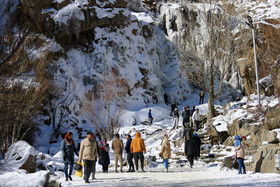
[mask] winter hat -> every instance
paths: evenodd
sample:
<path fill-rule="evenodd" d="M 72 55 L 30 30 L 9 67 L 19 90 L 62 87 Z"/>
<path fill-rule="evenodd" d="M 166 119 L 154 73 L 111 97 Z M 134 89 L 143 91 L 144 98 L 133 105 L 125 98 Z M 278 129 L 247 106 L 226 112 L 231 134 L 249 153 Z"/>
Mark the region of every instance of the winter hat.
<path fill-rule="evenodd" d="M 89 132 L 88 130 L 87 135 L 92 135 L 93 134 L 90 130 Z"/>

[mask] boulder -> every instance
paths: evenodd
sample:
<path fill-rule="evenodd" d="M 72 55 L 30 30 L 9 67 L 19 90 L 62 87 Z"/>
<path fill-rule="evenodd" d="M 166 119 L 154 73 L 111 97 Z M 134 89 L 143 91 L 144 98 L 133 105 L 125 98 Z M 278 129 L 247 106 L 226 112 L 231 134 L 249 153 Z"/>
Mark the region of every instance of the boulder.
<path fill-rule="evenodd" d="M 32 173 L 36 172 L 36 151 L 34 147 L 30 146 L 27 142 L 23 141 L 19 141 L 15 143 L 11 145 L 11 146 L 6 153 L 4 158 L 5 159 L 1 160 L 1 164 L 3 164 L 4 168 L 9 169 L 23 169 L 30 173 Z"/>
<path fill-rule="evenodd" d="M 261 146 L 253 156 L 253 162 L 248 168 L 248 170 L 250 170 L 254 172 L 267 173 L 280 173 L 275 167 L 275 157 L 276 151 L 279 155 L 280 151 L 280 144 L 269 144 Z"/>
<path fill-rule="evenodd" d="M 222 165 L 222 167 L 226 167 L 230 169 L 234 168 L 234 157 L 230 156 L 228 156 L 224 158 Z"/>
<path fill-rule="evenodd" d="M 268 143 L 278 143 L 279 141 L 277 138 L 277 133 L 274 131 L 269 131 L 266 136 L 266 139 Z"/>
<path fill-rule="evenodd" d="M 265 125 L 268 130 L 272 130 L 275 129 L 280 128 L 280 107 L 278 104 L 276 107 L 270 108 L 267 112 L 265 119 Z"/>

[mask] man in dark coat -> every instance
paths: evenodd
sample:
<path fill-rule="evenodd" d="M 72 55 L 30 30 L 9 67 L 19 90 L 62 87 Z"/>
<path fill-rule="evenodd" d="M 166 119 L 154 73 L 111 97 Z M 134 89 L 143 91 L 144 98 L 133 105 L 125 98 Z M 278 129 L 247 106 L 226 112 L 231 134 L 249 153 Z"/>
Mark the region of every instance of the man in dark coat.
<path fill-rule="evenodd" d="M 198 136 L 196 132 L 193 137 L 194 141 L 195 139 L 196 149 L 196 153 L 194 157 L 194 159 L 198 159 L 196 158 L 200 157 L 200 150 L 201 140 L 199 136 Z"/>
<path fill-rule="evenodd" d="M 130 135 L 127 135 L 127 140 L 125 148 L 127 155 L 127 159 L 129 167 L 128 173 L 129 172 L 135 172 L 134 168 L 133 159 L 133 155 L 130 150 L 131 143 L 132 139 Z"/>
<path fill-rule="evenodd" d="M 185 129 L 184 127 L 183 137 L 185 141 L 189 138 L 191 138 L 193 135 L 193 130 L 190 126 L 188 122 Z"/>
<path fill-rule="evenodd" d="M 183 125 L 182 123 L 183 127 L 186 127 L 186 123 L 189 123 L 190 119 L 190 110 L 188 108 L 190 107 L 186 106 L 188 107 L 184 107 L 184 111 L 182 113 L 183 121 Z"/>
<path fill-rule="evenodd" d="M 110 165 L 109 151 L 110 149 L 108 142 L 107 144 L 107 140 L 105 137 L 100 143 L 99 145 L 101 158 L 100 158 L 98 163 L 103 166 L 102 167 L 103 173 L 108 173 L 108 165 Z"/>
<path fill-rule="evenodd" d="M 190 166 L 192 169 L 194 162 L 194 157 L 196 153 L 196 147 L 195 140 L 192 138 L 187 138 L 187 140 L 185 142 L 185 156 L 186 154 L 188 161 L 190 162 Z"/>

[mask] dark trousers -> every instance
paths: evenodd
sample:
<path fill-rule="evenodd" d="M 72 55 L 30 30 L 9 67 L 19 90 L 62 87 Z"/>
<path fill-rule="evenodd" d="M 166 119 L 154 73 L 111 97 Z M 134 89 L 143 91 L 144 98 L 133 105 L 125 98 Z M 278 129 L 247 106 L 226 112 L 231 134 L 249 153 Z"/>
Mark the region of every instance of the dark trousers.
<path fill-rule="evenodd" d="M 140 158 L 141 164 L 141 168 L 143 171 L 144 167 L 144 157 L 143 152 L 136 152 L 138 153 L 133 153 L 133 157 L 135 161 L 136 169 L 137 171 L 138 169 L 138 162 Z"/>
<path fill-rule="evenodd" d="M 133 158 L 133 154 L 129 153 L 127 155 L 127 159 L 129 167 L 129 170 L 134 170 Z"/>
<path fill-rule="evenodd" d="M 204 97 L 200 97 L 199 104 L 203 104 L 204 102 Z"/>
<path fill-rule="evenodd" d="M 182 126 L 186 128 L 186 124 L 190 122 L 189 119 L 190 118 L 186 119 L 183 119 L 182 125 L 184 125 Z"/>
<path fill-rule="evenodd" d="M 94 170 L 95 161 L 91 160 L 83 160 L 84 162 L 84 180 L 87 181 L 88 181 L 91 173 L 95 171 Z"/>
<path fill-rule="evenodd" d="M 243 173 L 246 174 L 245 164 L 244 163 L 244 159 L 242 158 L 237 158 L 237 160 L 239 168 L 239 174 L 242 174 L 242 170 L 243 168 Z"/>
<path fill-rule="evenodd" d="M 95 160 L 93 165 L 92 174 L 92 178 L 95 178 L 96 168 L 96 160 Z"/>
<path fill-rule="evenodd" d="M 194 155 L 188 155 L 187 158 L 190 163 L 191 168 L 192 167 L 194 163 Z"/>
<path fill-rule="evenodd" d="M 108 173 L 108 165 L 102 165 L 103 174 L 104 173 Z"/>
<path fill-rule="evenodd" d="M 195 121 L 195 127 L 196 133 L 199 129 L 200 121 Z"/>
<path fill-rule="evenodd" d="M 68 163 L 70 164 L 66 163 L 64 165 L 64 170 L 66 179 L 68 179 L 68 177 L 72 175 L 73 167 L 73 163 Z M 68 171 L 68 165 L 70 165 L 69 174 Z"/>

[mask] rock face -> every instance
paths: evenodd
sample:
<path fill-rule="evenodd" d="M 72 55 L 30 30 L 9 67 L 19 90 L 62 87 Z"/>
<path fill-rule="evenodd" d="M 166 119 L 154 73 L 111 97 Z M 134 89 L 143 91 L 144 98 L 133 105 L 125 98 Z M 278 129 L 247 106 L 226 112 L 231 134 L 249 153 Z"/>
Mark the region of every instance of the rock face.
<path fill-rule="evenodd" d="M 280 151 L 280 144 L 267 144 L 269 145 L 265 145 L 258 149 L 257 153 L 253 155 L 253 158 L 254 162 L 248 165 L 248 169 L 256 172 L 265 173 L 280 173 L 275 167 L 275 157 L 276 151 L 279 155 Z"/>
<path fill-rule="evenodd" d="M 280 128 L 280 107 L 279 105 L 273 108 L 269 109 L 266 115 L 265 121 L 265 125 L 268 130 L 272 130 L 275 129 Z"/>
<path fill-rule="evenodd" d="M 15 143 L 8 149 L 8 150 L 5 155 L 5 158 L 1 161 L 5 168 L 9 170 L 13 170 L 13 168 L 22 169 L 26 170 L 27 172 L 32 173 L 36 172 L 36 151 L 34 147 L 30 146 L 27 142 L 23 141 L 19 141 Z"/>
<path fill-rule="evenodd" d="M 77 0 L 73 1 L 67 0 L 60 1 L 48 0 L 44 1 L 34 0 L 21 0 L 22 6 L 23 11 L 29 15 L 34 21 L 37 27 L 44 33 L 48 35 L 54 35 L 60 38 L 66 35 L 76 34 L 85 31 L 98 27 L 113 26 L 123 26 L 129 18 L 128 10 L 124 9 L 126 6 L 126 1 L 124 0 L 107 1 L 85 0 Z M 103 16 L 107 14 L 110 14 L 110 16 Z"/>
<path fill-rule="evenodd" d="M 256 39 L 257 47 L 257 58 L 259 66 L 259 78 L 261 79 L 269 75 L 272 75 L 272 79 L 273 85 L 269 90 L 262 89 L 261 92 L 269 95 L 279 93 L 280 83 L 280 70 L 279 66 L 280 42 L 277 38 L 280 38 L 280 29 L 276 26 L 280 24 L 278 19 L 267 19 L 258 24 L 256 28 L 256 36 L 261 39 Z M 252 46 L 248 46 L 247 53 L 241 54 L 240 59 L 242 59 L 238 63 L 243 84 L 245 89 L 246 95 L 249 95 L 256 92 L 255 75 L 255 69 L 254 54 Z"/>

